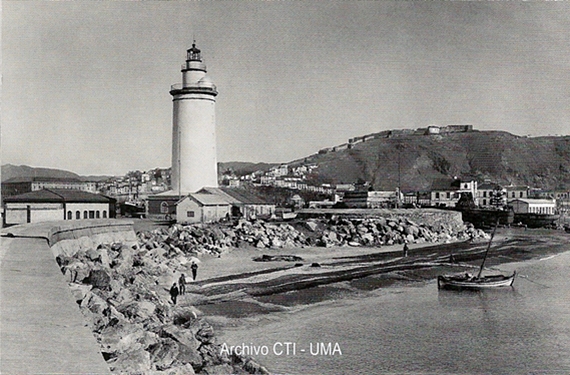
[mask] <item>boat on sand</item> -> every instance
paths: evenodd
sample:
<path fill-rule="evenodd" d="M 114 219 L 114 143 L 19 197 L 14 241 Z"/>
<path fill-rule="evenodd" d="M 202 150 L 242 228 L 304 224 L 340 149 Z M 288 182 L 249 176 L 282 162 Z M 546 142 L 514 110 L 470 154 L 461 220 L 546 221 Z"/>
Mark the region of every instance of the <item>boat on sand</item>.
<path fill-rule="evenodd" d="M 467 273 L 455 275 L 439 275 L 437 279 L 439 289 L 453 289 L 460 290 L 464 289 L 471 290 L 478 290 L 496 288 L 501 287 L 512 286 L 516 276 L 516 270 L 510 275 L 505 275 L 501 274 L 495 275 L 482 276 L 482 274 L 489 250 L 499 222 L 498 219 L 491 235 L 483 260 L 478 273 L 476 276 Z"/>

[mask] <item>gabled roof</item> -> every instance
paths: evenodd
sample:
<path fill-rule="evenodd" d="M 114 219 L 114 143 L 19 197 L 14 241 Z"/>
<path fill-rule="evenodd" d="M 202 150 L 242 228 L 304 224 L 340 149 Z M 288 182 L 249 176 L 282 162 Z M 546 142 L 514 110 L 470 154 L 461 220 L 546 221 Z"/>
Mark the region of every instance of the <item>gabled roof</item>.
<path fill-rule="evenodd" d="M 220 188 L 205 187 L 197 192 L 200 193 L 215 194 L 226 198 L 229 203 L 234 204 L 266 205 L 270 204 L 246 190 L 242 189 L 222 187 Z"/>
<path fill-rule="evenodd" d="M 228 188 L 224 187 L 220 188 L 223 192 L 227 194 L 236 199 L 242 203 L 247 204 L 256 204 L 265 205 L 269 204 L 269 203 L 249 192 L 243 189 Z"/>
<path fill-rule="evenodd" d="M 508 203 L 510 204 L 516 201 L 520 201 L 526 203 L 530 205 L 534 204 L 545 205 L 556 205 L 556 201 L 553 199 L 539 199 L 515 198 L 517 199 L 509 200 Z"/>
<path fill-rule="evenodd" d="M 194 200 L 200 204 L 205 206 L 220 205 L 228 205 L 230 204 L 225 198 L 218 195 L 213 194 L 201 193 L 195 193 L 187 195 L 187 197 Z"/>
<path fill-rule="evenodd" d="M 32 203 L 36 202 L 63 203 L 110 203 L 116 201 L 115 199 L 99 194 L 95 194 L 78 190 L 66 189 L 44 189 L 30 192 L 19 195 L 6 197 L 3 202 L 19 202 L 23 203 L 28 202 Z"/>

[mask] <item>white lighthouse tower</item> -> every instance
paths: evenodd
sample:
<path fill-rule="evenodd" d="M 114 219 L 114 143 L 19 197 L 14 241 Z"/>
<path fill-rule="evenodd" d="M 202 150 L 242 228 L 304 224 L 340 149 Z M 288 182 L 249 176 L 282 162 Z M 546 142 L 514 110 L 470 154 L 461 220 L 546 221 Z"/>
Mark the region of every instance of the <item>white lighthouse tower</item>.
<path fill-rule="evenodd" d="M 187 50 L 186 62 L 182 66 L 182 83 L 173 85 L 169 93 L 173 96 L 172 177 L 171 175 L 172 191 L 180 195 L 192 193 L 204 187 L 218 187 L 217 169 L 215 115 L 215 99 L 218 93 L 216 87 L 207 75 L 206 65 L 202 62 L 201 53 L 194 42 L 191 48 Z"/>

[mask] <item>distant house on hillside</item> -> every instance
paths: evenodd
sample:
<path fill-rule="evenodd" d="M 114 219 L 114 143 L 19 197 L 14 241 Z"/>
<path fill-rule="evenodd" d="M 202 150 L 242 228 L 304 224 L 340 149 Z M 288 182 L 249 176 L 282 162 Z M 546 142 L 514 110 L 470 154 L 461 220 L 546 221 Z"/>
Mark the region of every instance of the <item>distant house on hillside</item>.
<path fill-rule="evenodd" d="M 500 206 L 504 206 L 507 202 L 506 198 L 506 194 L 507 190 L 498 184 L 489 182 L 484 183 L 479 185 L 477 194 L 478 200 L 478 206 L 485 208 L 490 208 Z"/>
<path fill-rule="evenodd" d="M 528 186 L 515 185 L 505 186 L 507 198 L 510 199 L 520 198 L 524 199 L 528 198 L 528 194 L 529 186 Z"/>
<path fill-rule="evenodd" d="M 440 207 L 455 207 L 456 204 L 460 197 L 459 189 L 460 187 L 460 181 L 451 179 L 440 179 L 436 180 L 432 183 L 430 200 L 431 202 L 431 206 Z"/>
<path fill-rule="evenodd" d="M 344 193 L 343 202 L 349 208 L 392 208 L 396 206 L 398 201 L 397 191 L 351 191 Z"/>
<path fill-rule="evenodd" d="M 44 189 L 4 198 L 4 225 L 9 225 L 60 220 L 77 220 L 88 219 L 111 218 L 115 217 L 115 210 L 116 200 L 99 194 L 94 194 L 78 190 L 64 189 Z"/>

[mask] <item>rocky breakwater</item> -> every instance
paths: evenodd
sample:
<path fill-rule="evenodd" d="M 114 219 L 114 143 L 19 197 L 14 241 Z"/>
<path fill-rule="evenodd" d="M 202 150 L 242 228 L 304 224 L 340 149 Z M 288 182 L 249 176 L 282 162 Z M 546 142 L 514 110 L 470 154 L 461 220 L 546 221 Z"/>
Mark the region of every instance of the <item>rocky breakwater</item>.
<path fill-rule="evenodd" d="M 309 219 L 304 226 L 310 231 L 317 235 L 313 237 L 315 245 L 327 247 L 338 246 L 381 246 L 408 243 L 444 242 L 468 240 L 486 236 L 484 231 L 476 229 L 470 224 L 457 223 L 453 221 L 432 223 L 426 222 L 417 222 L 405 216 L 349 218 L 334 216 L 330 219 L 325 221 L 321 219 Z"/>
<path fill-rule="evenodd" d="M 470 224 L 463 224 L 460 213 L 438 212 L 422 212 L 408 213 L 402 209 L 402 213 L 387 213 L 382 216 L 354 217 L 334 215 L 330 218 L 320 218 L 281 223 L 258 220 L 250 221 L 242 219 L 234 223 L 213 224 L 177 225 L 137 234 L 141 246 L 149 249 L 162 248 L 177 254 L 209 254 L 218 255 L 231 248 L 252 247 L 260 249 L 275 248 L 286 248 L 310 246 L 328 247 L 337 246 L 381 246 L 408 243 L 427 243 L 458 241 L 486 237 L 484 232 L 475 228 Z"/>
<path fill-rule="evenodd" d="M 113 372 L 131 374 L 247 374 L 264 374 L 269 372 L 250 357 L 224 354 L 217 343 L 213 329 L 203 318 L 198 310 L 186 303 L 181 295 L 176 306 L 172 303 L 168 290 L 169 286 L 177 279 L 190 261 L 181 250 L 162 241 L 140 247 L 138 243 L 130 244 L 115 243 L 77 251 L 73 256 L 58 255 L 57 261 L 68 282 L 74 297 L 101 347 L 102 354 Z M 170 229 L 172 236 L 175 229 Z"/>

